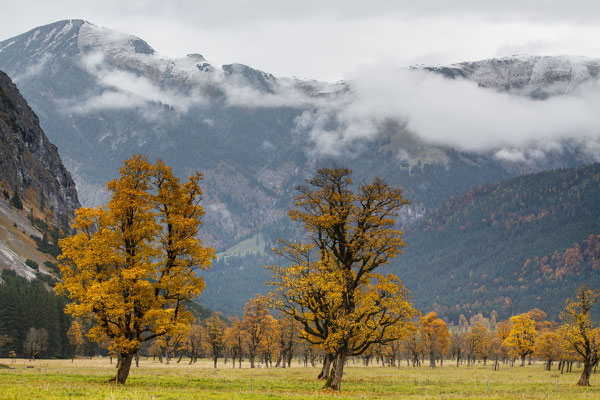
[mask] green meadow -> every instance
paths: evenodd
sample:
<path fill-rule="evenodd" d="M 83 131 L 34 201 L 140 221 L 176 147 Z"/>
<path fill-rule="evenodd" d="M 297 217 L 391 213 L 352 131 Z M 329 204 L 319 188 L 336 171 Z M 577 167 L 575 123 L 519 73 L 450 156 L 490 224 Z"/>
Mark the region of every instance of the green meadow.
<path fill-rule="evenodd" d="M 600 375 L 592 376 L 590 388 L 575 387 L 580 370 L 574 367 L 572 372 L 561 375 L 559 371 L 544 371 L 542 364 L 523 367 L 501 365 L 500 371 L 492 371 L 491 367 L 480 364 L 471 367 L 463 366 L 458 368 L 450 362 L 434 369 L 427 367 L 408 367 L 405 363 L 399 368 L 373 366 L 365 367 L 350 363 L 346 369 L 341 393 L 320 390 L 323 383 L 315 379 L 319 369 L 292 364 L 292 368 L 231 368 L 231 363 L 214 370 L 208 360 L 189 365 L 184 359 L 181 363 L 172 362 L 168 365 L 156 361 L 141 359 L 139 368 L 133 366 L 126 385 L 117 385 L 105 382 L 115 372 L 115 364 L 110 364 L 108 359 L 76 359 L 73 363 L 69 360 L 40 360 L 32 362 L 25 360 L 0 360 L 11 368 L 0 368 L 0 399 L 296 399 L 546 399 L 600 399 Z M 488 393 L 488 378 L 491 387 Z M 558 378 L 558 393 L 555 387 Z"/>

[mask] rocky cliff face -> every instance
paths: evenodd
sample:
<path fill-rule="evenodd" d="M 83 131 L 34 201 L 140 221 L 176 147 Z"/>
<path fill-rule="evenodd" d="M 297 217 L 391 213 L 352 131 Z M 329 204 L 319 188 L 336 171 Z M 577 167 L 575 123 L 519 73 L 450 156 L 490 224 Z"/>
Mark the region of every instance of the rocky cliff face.
<path fill-rule="evenodd" d="M 0 184 L 6 192 L 12 196 L 15 191 L 25 204 L 27 209 L 33 208 L 41 213 L 56 225 L 63 225 L 74 215 L 74 211 L 80 206 L 74 182 L 60 159 L 56 146 L 50 143 L 48 139 L 40 127 L 39 120 L 20 93 L 16 86 L 6 74 L 0 71 Z"/>

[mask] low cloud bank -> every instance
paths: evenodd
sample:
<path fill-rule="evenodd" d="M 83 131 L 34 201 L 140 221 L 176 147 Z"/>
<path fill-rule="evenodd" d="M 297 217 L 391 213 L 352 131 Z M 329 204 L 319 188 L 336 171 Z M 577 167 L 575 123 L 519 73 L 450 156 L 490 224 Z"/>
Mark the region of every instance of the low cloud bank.
<path fill-rule="evenodd" d="M 463 80 L 451 80 L 433 73 L 387 65 L 363 68 L 346 82 L 350 90 L 339 90 L 341 86 L 312 83 L 313 94 L 298 88 L 290 78 L 268 81 L 269 91 L 264 90 L 243 79 L 228 77 L 219 69 L 208 75 L 205 83 L 221 91 L 225 104 L 240 107 L 291 107 L 299 109 L 295 130 L 308 136 L 313 145 L 313 152 L 325 155 L 339 155 L 355 152 L 362 144 L 391 133 L 383 128 L 392 123 L 428 144 L 447 146 L 466 151 L 479 152 L 492 152 L 499 159 L 516 162 L 543 157 L 546 152 L 560 150 L 566 141 L 582 146 L 591 158 L 600 159 L 600 88 L 598 81 L 591 81 L 576 88 L 568 94 L 539 100 L 479 87 L 476 83 Z M 83 67 L 95 77 L 103 91 L 71 107 L 72 112 L 87 113 L 103 109 L 142 108 L 151 104 L 162 103 L 180 112 L 187 112 L 191 107 L 204 105 L 211 101 L 200 85 L 184 90 L 161 86 L 144 76 L 111 66 L 100 53 L 83 57 Z"/>
<path fill-rule="evenodd" d="M 591 81 L 577 88 L 567 95 L 557 96 L 542 100 L 495 91 L 465 80 L 451 80 L 429 72 L 390 67 L 364 68 L 358 72 L 349 83 L 353 90 L 350 97 L 331 102 L 322 107 L 307 111 L 298 118 L 298 126 L 307 132 L 321 151 L 335 154 L 353 146 L 356 142 L 373 139 L 382 134 L 382 127 L 391 121 L 396 121 L 412 134 L 429 144 L 448 146 L 467 151 L 480 152 L 495 152 L 497 157 L 509 161 L 519 161 L 542 156 L 543 152 L 560 150 L 565 141 L 574 142 L 585 147 L 594 158 L 599 159 L 600 125 L 600 84 L 596 81 Z"/>

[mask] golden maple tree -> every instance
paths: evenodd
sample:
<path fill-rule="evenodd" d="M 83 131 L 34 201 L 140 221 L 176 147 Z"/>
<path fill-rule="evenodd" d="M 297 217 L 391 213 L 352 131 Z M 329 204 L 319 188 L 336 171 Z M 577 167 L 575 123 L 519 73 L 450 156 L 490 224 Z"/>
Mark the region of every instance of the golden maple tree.
<path fill-rule="evenodd" d="M 268 331 L 272 328 L 271 324 L 273 318 L 270 313 L 265 304 L 265 298 L 258 295 L 253 298 L 245 305 L 243 318 L 240 325 L 241 330 L 244 331 L 245 347 L 249 360 L 251 368 L 255 368 L 256 359 L 263 348 L 263 342 L 269 333 Z"/>
<path fill-rule="evenodd" d="M 274 276 L 270 284 L 275 288 L 271 295 L 271 306 L 291 316 L 301 324 L 303 340 L 321 346 L 326 353 L 324 369 L 327 379 L 325 387 L 340 391 L 344 365 L 348 355 L 360 355 L 373 344 L 390 342 L 406 336 L 417 313 L 408 299 L 408 291 L 397 277 L 391 274 L 381 275 L 375 270 L 397 256 L 404 245 L 401 231 L 395 228 L 395 219 L 408 201 L 402 197 L 402 190 L 391 187 L 377 177 L 372 183 L 359 185 L 355 193 L 352 189 L 351 170 L 343 168 L 326 168 L 318 171 L 316 176 L 298 189 L 300 193 L 295 199 L 295 208 L 288 212 L 291 219 L 302 223 L 309 236 L 308 241 L 295 243 L 282 242 L 277 254 L 288 259 L 292 265 L 284 266 L 275 265 L 268 267 Z"/>
<path fill-rule="evenodd" d="M 480 322 L 478 322 L 470 328 L 466 335 L 467 346 L 469 355 L 471 359 L 469 363 L 474 362 L 476 357 L 484 361 L 484 365 L 486 365 L 487 359 L 492 355 L 492 337 L 487 328 Z"/>
<path fill-rule="evenodd" d="M 237 316 L 233 316 L 230 320 L 231 325 L 226 329 L 225 333 L 224 342 L 227 349 L 232 359 L 232 365 L 234 369 L 235 367 L 236 357 L 238 360 L 239 368 L 243 367 L 242 366 L 242 358 L 244 350 L 246 339 L 246 333 L 241 326 L 241 322 Z"/>
<path fill-rule="evenodd" d="M 276 319 L 270 315 L 267 315 L 264 321 L 265 329 L 262 339 L 259 345 L 259 349 L 266 368 L 272 366 L 273 358 L 276 357 L 281 349 L 280 345 L 281 333 L 280 325 Z"/>
<path fill-rule="evenodd" d="M 226 323 L 219 314 L 215 313 L 205 320 L 203 324 L 204 325 L 203 334 L 203 344 L 207 354 L 211 356 L 213 360 L 213 365 L 216 370 L 217 366 L 217 361 L 225 348 L 225 332 L 227 328 L 227 324 Z"/>
<path fill-rule="evenodd" d="M 71 344 L 72 358 L 72 363 L 78 350 L 83 346 L 84 342 L 83 337 L 79 323 L 76 321 L 72 321 L 71 325 L 68 331 L 67 330 L 67 334 L 69 341 L 70 346 Z"/>
<path fill-rule="evenodd" d="M 298 322 L 292 317 L 288 315 L 284 315 L 278 320 L 279 330 L 279 346 L 280 352 L 276 366 L 281 366 L 282 368 L 291 367 L 292 358 L 297 347 L 299 335 L 300 335 Z"/>
<path fill-rule="evenodd" d="M 185 348 L 188 353 L 190 357 L 189 364 L 195 363 L 203 354 L 204 346 L 203 339 L 204 341 L 204 334 L 202 325 L 196 322 L 191 324 L 187 337 L 186 336 Z"/>
<path fill-rule="evenodd" d="M 449 352 L 451 343 L 450 336 L 446 323 L 436 315 L 438 314 L 433 311 L 420 319 L 419 324 L 419 332 L 421 336 L 423 346 L 426 348 L 429 355 L 430 367 L 435 367 L 436 360 L 439 356 L 442 366 L 443 364 L 443 356 Z"/>
<path fill-rule="evenodd" d="M 579 287 L 574 298 L 567 299 L 565 307 L 561 314 L 561 318 L 563 321 L 562 331 L 564 339 L 577 354 L 580 360 L 583 364 L 583 371 L 577 385 L 582 386 L 590 386 L 589 382 L 590 376 L 594 368 L 600 361 L 600 329 L 592 320 L 590 311 L 596 302 L 600 301 L 600 291 L 583 286 Z"/>
<path fill-rule="evenodd" d="M 556 331 L 546 329 L 539 333 L 534 344 L 534 354 L 540 358 L 546 360 L 545 370 L 551 371 L 553 361 L 559 359 L 561 355 L 561 335 Z"/>
<path fill-rule="evenodd" d="M 517 315 L 510 318 L 510 322 L 512 323 L 512 327 L 508 336 L 505 340 L 505 343 L 515 351 L 521 358 L 521 366 L 525 366 L 525 358 L 529 355 L 533 354 L 536 335 L 537 332 L 535 327 L 535 323 L 531 318 L 529 314 L 526 313 Z"/>
<path fill-rule="evenodd" d="M 121 361 L 114 380 L 125 384 L 132 360 L 142 343 L 170 333 L 179 331 L 190 323 L 193 315 L 185 309 L 185 303 L 197 297 L 204 288 L 204 281 L 196 272 L 209 268 L 215 250 L 203 246 L 197 235 L 204 212 L 199 203 L 201 192 L 199 184 L 202 177 L 198 172 L 183 183 L 173 176 L 171 169 L 159 160 L 153 165 L 142 156 L 136 155 L 123 162 L 119 178 L 108 183 L 107 188 L 112 196 L 106 207 L 80 208 L 73 224 L 76 234 L 61 241 L 62 254 L 60 268 L 63 280 L 57 287 L 58 292 L 68 295 L 71 301 L 65 310 L 76 318 L 91 318 L 94 323 L 87 336 L 96 341 L 111 340 L 111 350 L 118 353 Z"/>
<path fill-rule="evenodd" d="M 499 359 L 505 361 L 509 358 L 510 349 L 505 342 L 510 333 L 512 326 L 509 321 L 501 321 L 497 323 L 494 341 L 497 343 L 496 349 L 497 353 Z"/>

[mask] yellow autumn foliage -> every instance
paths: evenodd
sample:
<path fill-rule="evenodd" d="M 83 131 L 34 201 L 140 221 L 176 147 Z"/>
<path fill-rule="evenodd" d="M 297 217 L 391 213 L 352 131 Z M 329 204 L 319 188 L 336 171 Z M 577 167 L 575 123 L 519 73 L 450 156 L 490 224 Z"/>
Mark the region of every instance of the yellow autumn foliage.
<path fill-rule="evenodd" d="M 397 276 L 377 274 L 375 270 L 397 256 L 404 245 L 401 231 L 394 227 L 401 208 L 409 202 L 402 197 L 402 191 L 391 187 L 377 177 L 372 183 L 359 185 L 355 193 L 352 189 L 351 170 L 340 168 L 318 170 L 315 177 L 307 182 L 311 185 L 298 188 L 300 193 L 295 200 L 295 208 L 288 213 L 292 220 L 302 223 L 309 237 L 306 241 L 296 243 L 282 242 L 276 253 L 290 261 L 286 266 L 275 265 L 267 267 L 272 272 L 270 305 L 300 322 L 302 339 L 320 346 L 327 354 L 336 357 L 332 367 L 333 378 L 327 381 L 326 386 L 339 391 L 345 356 L 362 354 L 373 344 L 391 342 L 404 337 L 414 328 L 412 320 L 418 314 L 408 299 L 408 291 Z"/>
<path fill-rule="evenodd" d="M 508 336 L 505 340 L 506 345 L 510 347 L 521 357 L 522 365 L 524 365 L 525 359 L 527 356 L 533 354 L 536 335 L 535 323 L 531 318 L 529 314 L 525 313 L 511 317 L 510 320 L 512 327 Z"/>
<path fill-rule="evenodd" d="M 94 341 L 110 340 L 112 350 L 118 352 L 123 360 L 116 379 L 123 383 L 126 379 L 131 358 L 144 342 L 167 334 L 182 332 L 193 318 L 185 308 L 185 302 L 197 297 L 204 289 L 204 282 L 197 272 L 209 268 L 215 250 L 203 246 L 197 236 L 204 211 L 198 203 L 201 193 L 199 183 L 202 177 L 198 172 L 183 183 L 173 176 L 171 169 L 160 161 L 153 165 L 140 155 L 124 161 L 119 178 L 108 183 L 107 188 L 112 196 L 106 207 L 80 208 L 72 227 L 78 233 L 61 241 L 60 268 L 63 280 L 56 288 L 57 292 L 68 295 L 71 301 L 65 310 L 75 318 L 92 318 L 93 324 L 87 336 Z"/>

